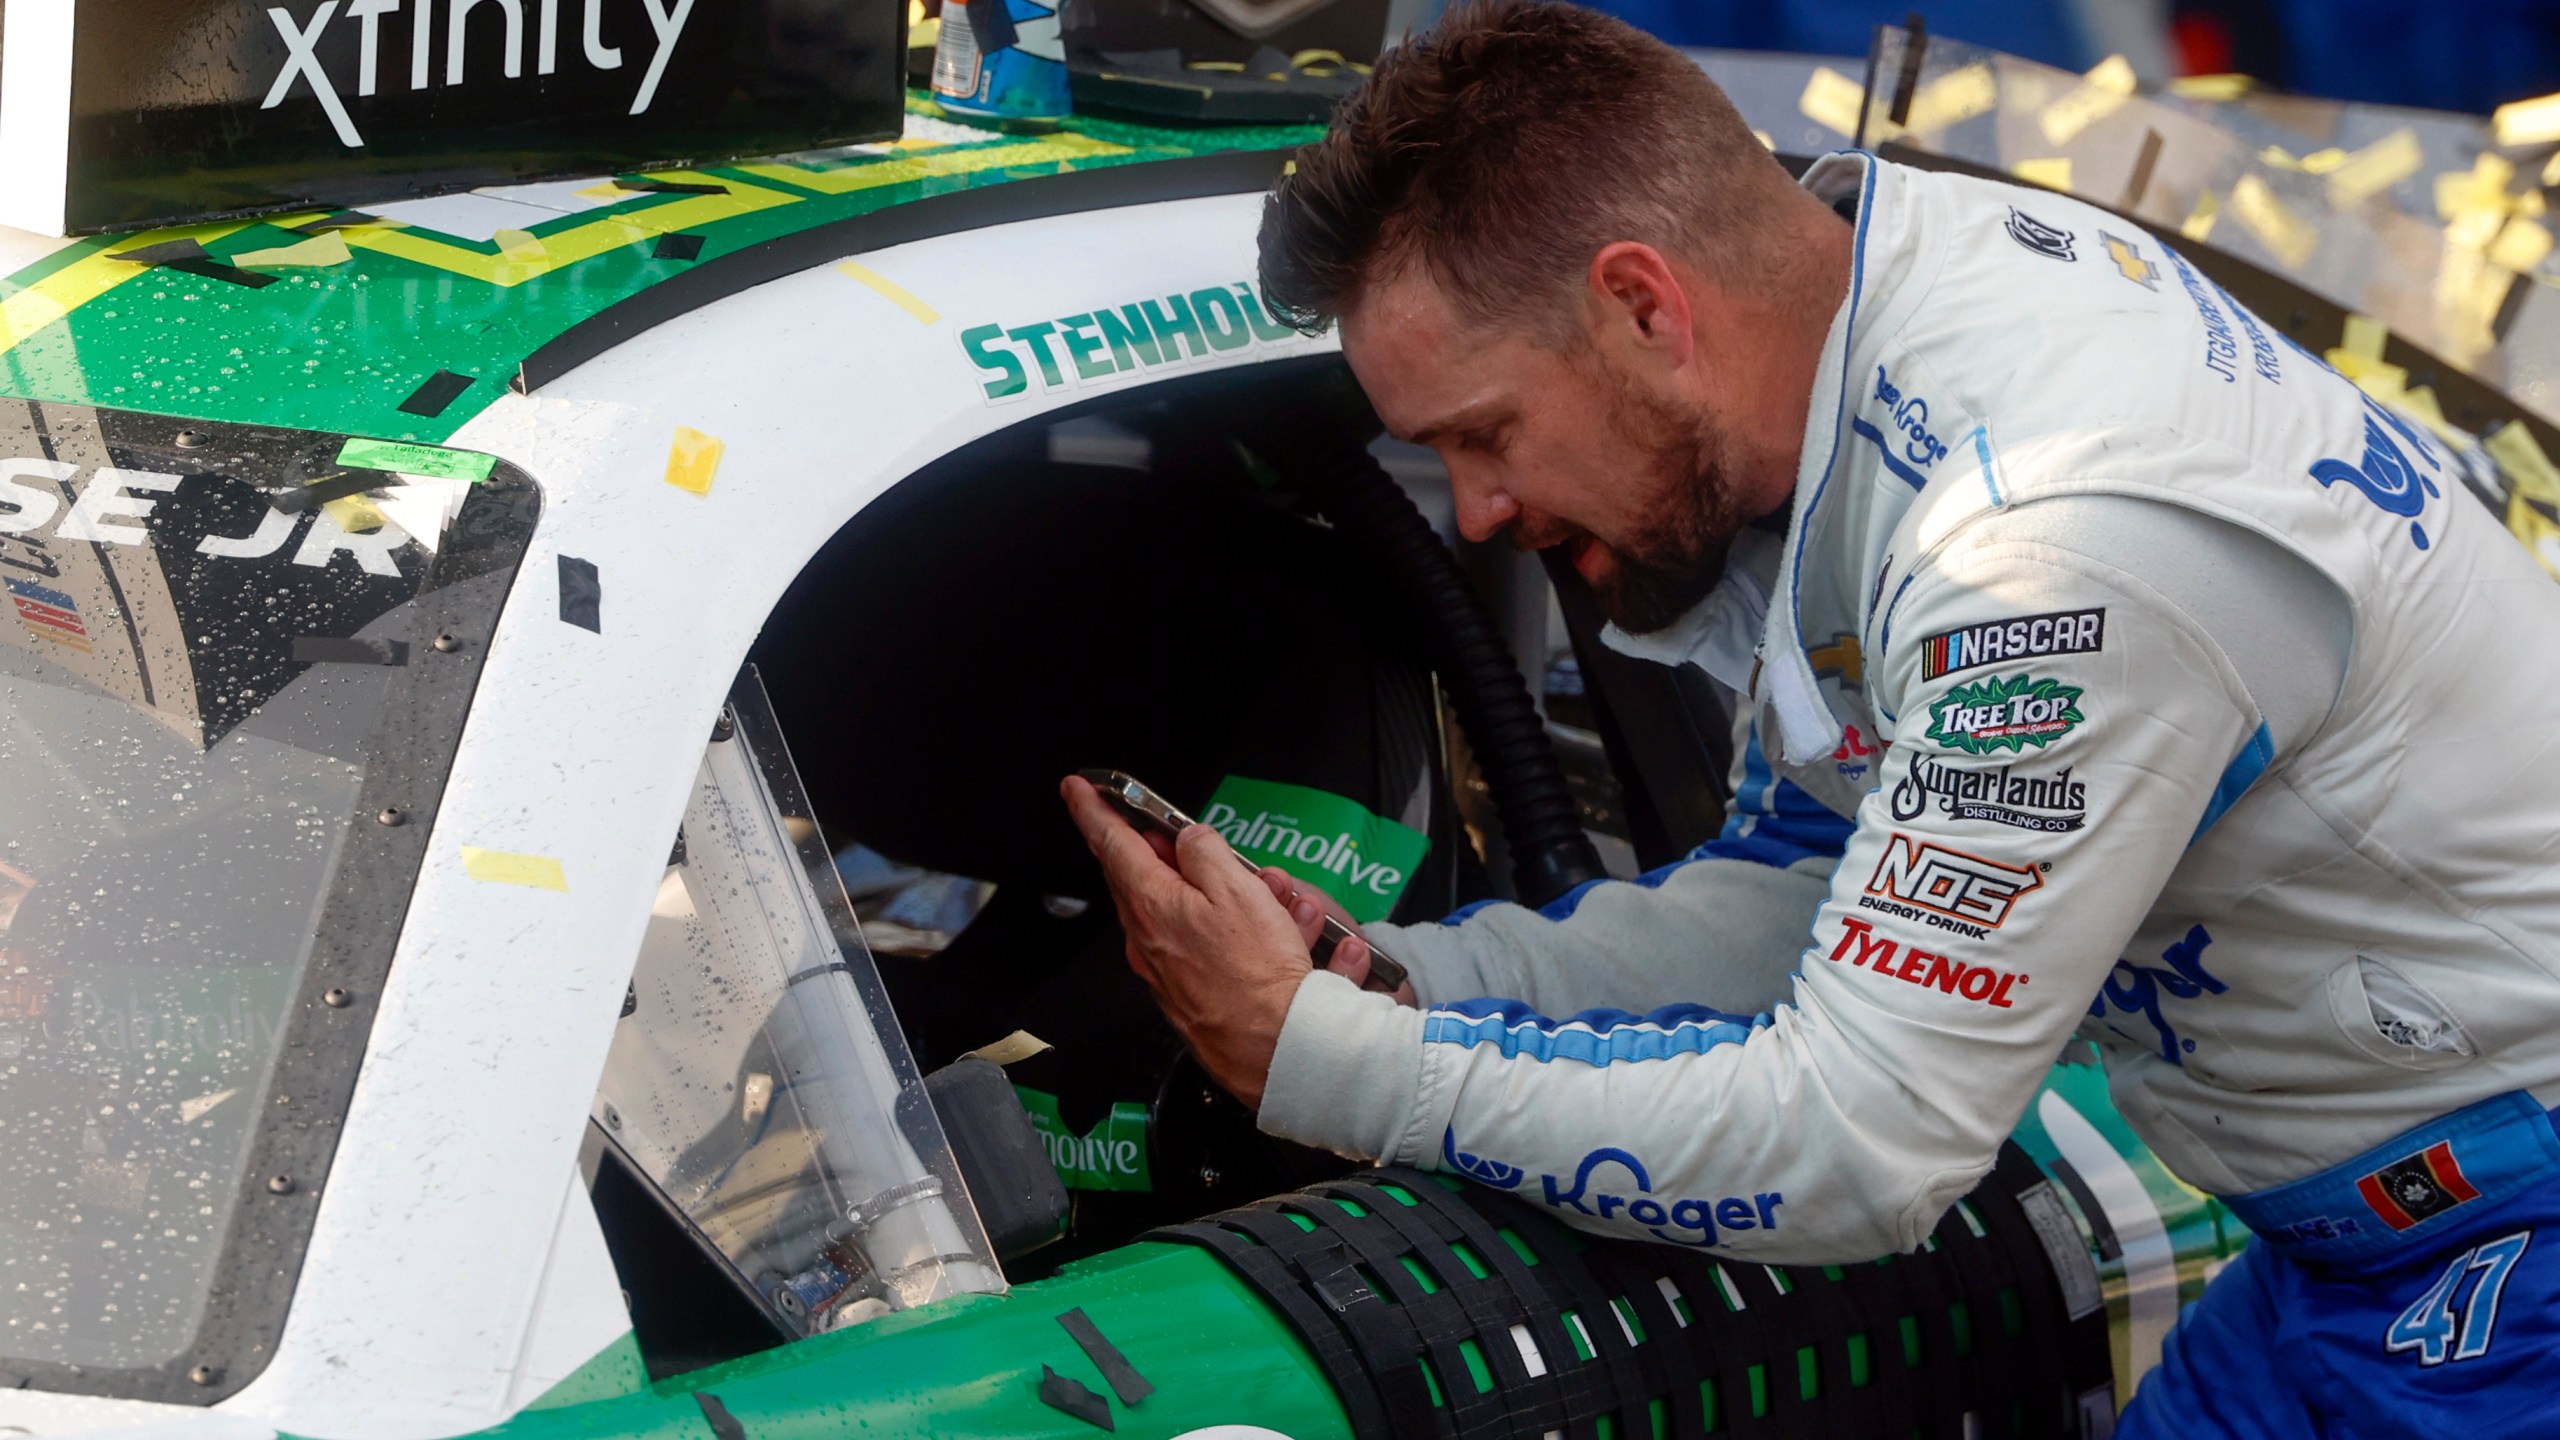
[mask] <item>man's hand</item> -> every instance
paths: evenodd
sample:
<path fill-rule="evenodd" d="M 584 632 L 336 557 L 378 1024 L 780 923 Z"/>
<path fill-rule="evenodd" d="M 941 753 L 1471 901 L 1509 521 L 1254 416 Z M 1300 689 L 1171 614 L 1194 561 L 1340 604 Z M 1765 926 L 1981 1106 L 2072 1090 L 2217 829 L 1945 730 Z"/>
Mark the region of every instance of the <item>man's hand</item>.
<path fill-rule="evenodd" d="M 1249 1107 L 1258 1108 L 1279 1035 L 1299 985 L 1311 969 L 1308 946 L 1297 923 L 1266 881 L 1241 864 L 1222 836 L 1206 825 L 1192 825 L 1172 843 L 1141 835 L 1113 812 L 1090 783 L 1070 775 L 1060 791 L 1109 883 L 1127 939 L 1129 961 L 1210 1076 Z M 1356 958 L 1365 974 L 1366 948 Z"/>
<path fill-rule="evenodd" d="M 1302 942 L 1311 950 L 1323 933 L 1323 921 L 1329 916 L 1344 925 L 1354 936 L 1339 942 L 1327 961 L 1325 968 L 1350 980 L 1356 986 L 1367 988 L 1371 966 L 1369 946 L 1360 936 L 1360 926 L 1332 896 L 1319 888 L 1301 885 L 1295 877 L 1277 867 L 1263 867 L 1261 878 L 1296 921 Z M 1418 997 L 1409 978 L 1392 993 L 1399 1004 L 1418 1008 Z"/>

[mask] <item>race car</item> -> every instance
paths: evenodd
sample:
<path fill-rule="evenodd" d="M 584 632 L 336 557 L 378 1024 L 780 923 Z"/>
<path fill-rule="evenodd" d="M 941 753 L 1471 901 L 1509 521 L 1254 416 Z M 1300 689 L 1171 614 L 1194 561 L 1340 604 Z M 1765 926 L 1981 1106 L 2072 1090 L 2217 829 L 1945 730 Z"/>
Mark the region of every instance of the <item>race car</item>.
<path fill-rule="evenodd" d="M 2066 1053 L 1994 1171 L 1915 1254 L 1795 1270 L 1717 1260 L 1706 1217 L 1612 1177 L 1664 1244 L 1596 1242 L 1558 1223 L 1585 1181 L 1476 1164 L 1379 1172 L 1270 1140 L 1188 1060 L 1126 967 L 1107 895 L 1054 798 L 1058 776 L 1096 765 L 1129 773 L 1368 919 L 1415 920 L 1666 862 L 1716 832 L 1725 710 L 1693 680 L 1600 651 L 1587 597 L 1504 556 L 1453 554 L 1429 456 L 1382 441 L 1330 339 L 1275 323 L 1253 278 L 1260 196 L 1313 126 L 1075 120 L 1033 135 L 964 124 L 890 81 L 804 135 L 886 124 L 894 139 L 789 152 L 790 106 L 630 151 L 740 156 L 392 198 L 484 178 L 398 87 L 396 4 L 267 17 L 234 107 L 249 120 L 298 106 L 297 160 L 213 173 L 162 110 L 98 187 L 62 186 L 42 224 L 144 212 L 168 224 L 64 238 L 6 232 L 0 429 L 0 1128 L 0 1433 L 261 1436 L 1281 1435 L 2103 1434 L 2178 1312 L 2246 1237 L 2220 1204 L 2174 1181 L 2115 1114 L 2097 1069 Z M 1961 127 L 2009 117 L 1958 103 L 1983 55 L 1939 42 L 1933 56 L 1878 66 L 1856 138 L 1959 164 Z M 2482 497 L 2542 517 L 2528 474 L 2550 432 L 2491 385 L 2439 363 L 2427 404 L 2468 437 Z M 553 66 L 558 6 L 458 0 L 441 35 L 456 83 Z M 2191 238 L 2193 261 L 2307 345 L 2344 334 L 2345 307 Z M 1814 63 L 1707 56 L 1739 96 L 1834 97 Z M 622 49 L 669 85 L 700 79 L 586 7 L 577 59 Z M 70 155 L 125 135 L 72 107 Z M 2364 361 L 2409 376 L 2425 359 L 2397 335 Z M 645 2 L 663 53 L 691 7 Z M 584 139 L 534 157 L 544 171 L 595 157 Z M 1271 626 L 1293 637 L 1287 668 L 1249 643 Z M 466 33 L 515 48 L 466 69 Z"/>

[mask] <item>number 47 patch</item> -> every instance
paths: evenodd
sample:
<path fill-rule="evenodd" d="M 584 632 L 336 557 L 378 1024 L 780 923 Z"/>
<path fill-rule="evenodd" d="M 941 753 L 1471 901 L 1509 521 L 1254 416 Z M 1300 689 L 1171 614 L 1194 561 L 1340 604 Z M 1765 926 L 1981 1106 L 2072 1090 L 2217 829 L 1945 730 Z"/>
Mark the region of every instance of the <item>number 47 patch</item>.
<path fill-rule="evenodd" d="M 2451 1360 L 2466 1360 L 2485 1355 L 2491 1347 L 2504 1286 L 2533 1235 L 2529 1229 L 2487 1242 L 2455 1256 L 2441 1276 L 2392 1322 L 2386 1333 L 2386 1350 L 2395 1353 L 2417 1350 L 2421 1367 L 2433 1367 Z M 2464 1281 L 2474 1271 L 2480 1272 L 2480 1279 L 2464 1293 Z"/>

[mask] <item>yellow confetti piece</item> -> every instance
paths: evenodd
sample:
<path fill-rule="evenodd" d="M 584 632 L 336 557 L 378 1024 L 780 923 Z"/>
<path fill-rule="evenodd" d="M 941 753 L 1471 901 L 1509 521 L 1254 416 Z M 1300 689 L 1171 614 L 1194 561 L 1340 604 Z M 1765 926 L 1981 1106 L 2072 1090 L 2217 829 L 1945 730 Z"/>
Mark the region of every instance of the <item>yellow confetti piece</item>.
<path fill-rule="evenodd" d="M 547 256 L 541 240 L 524 230 L 501 228 L 494 231 L 492 237 L 501 254 L 511 260 L 528 263 L 539 262 Z"/>
<path fill-rule="evenodd" d="M 2412 129 L 2403 128 L 2346 156 L 2343 162 L 2328 173 L 2327 186 L 2331 203 L 2338 208 L 2351 208 L 2416 174 L 2423 164 L 2423 151 Z"/>
<path fill-rule="evenodd" d="M 2169 88 L 2173 94 L 2185 98 L 2216 102 L 2227 102 L 2239 99 L 2255 88 L 2257 82 L 2243 74 L 2226 73 L 2210 75 L 2183 77 L 2170 82 Z"/>
<path fill-rule="evenodd" d="M 616 202 L 637 198 L 636 192 L 627 191 L 609 180 L 574 191 L 575 197 L 606 202 Z"/>
<path fill-rule="evenodd" d="M 2471 171 L 2446 172 L 2435 177 L 2434 196 L 2438 217 L 2449 223 L 2458 222 L 2465 214 L 2485 209 L 2504 211 L 2509 202 L 2506 191 L 2513 177 L 2513 164 L 2489 151 L 2477 156 Z"/>
<path fill-rule="evenodd" d="M 1976 62 L 1947 73 L 1917 87 L 1908 115 L 1908 128 L 1916 133 L 1941 129 L 1996 109 L 1999 101 L 1997 81 L 1988 65 Z"/>
<path fill-rule="evenodd" d="M 2239 223 L 2287 269 L 2297 269 L 2307 262 L 2319 244 L 2318 230 L 2286 207 L 2259 176 L 2245 176 L 2232 188 L 2231 207 Z"/>
<path fill-rule="evenodd" d="M 2499 106 L 2493 114 L 2492 125 L 2495 143 L 2502 147 L 2522 146 L 2560 140 L 2560 93 Z"/>
<path fill-rule="evenodd" d="M 697 495 L 708 495 L 725 448 L 721 439 L 684 426 L 677 426 L 671 447 L 665 477 L 667 484 Z"/>
<path fill-rule="evenodd" d="M 2541 184 L 2547 186 L 2560 185 L 2560 152 L 2555 152 L 2545 164 L 2540 175 Z"/>
<path fill-rule="evenodd" d="M 271 268 L 311 267 L 322 268 L 349 263 L 353 258 L 342 234 L 333 230 L 303 241 L 280 247 L 237 253 L 229 257 L 233 264 L 244 267 Z"/>
<path fill-rule="evenodd" d="M 2554 239 L 2550 231 L 2535 221 L 2518 216 L 2508 220 L 2484 253 L 2491 262 L 2522 274 L 2534 270 L 2553 249 Z"/>
<path fill-rule="evenodd" d="M 569 889 L 560 860 L 549 857 L 462 846 L 460 852 L 467 875 L 483 883 L 506 884 L 564 892 Z"/>
<path fill-rule="evenodd" d="M 2560 469 L 2555 467 L 2524 424 L 2511 421 L 2488 433 L 2483 440 L 2483 447 L 2502 473 L 2506 475 L 2517 493 L 2549 504 L 2560 505 Z"/>
<path fill-rule="evenodd" d="M 2210 191 L 2199 191 L 2196 201 L 2180 227 L 2182 237 L 2195 241 L 2204 241 L 2210 234 L 2219 215 L 2219 199 Z"/>
<path fill-rule="evenodd" d="M 2068 156 L 2022 160 L 2012 167 L 2011 173 L 2021 180 L 2050 189 L 2067 193 L 2072 189 L 2073 168 L 2072 159 Z"/>
<path fill-rule="evenodd" d="M 1845 137 L 1854 138 L 1865 91 L 1857 82 L 1826 65 L 1814 70 L 1799 98 L 1798 109 L 1807 118 Z"/>
<path fill-rule="evenodd" d="M 2479 251 L 2448 242 L 2440 255 L 2434 294 L 2439 328 L 2436 350 L 2455 365 L 2470 365 L 2496 347 L 2493 320 L 2516 278 L 2512 272 L 2490 264 Z"/>
<path fill-rule="evenodd" d="M 2340 349 L 2359 358 L 2378 361 L 2382 358 L 2388 335 L 2388 328 L 2381 320 L 2358 313 L 2349 313 L 2343 323 Z"/>
<path fill-rule="evenodd" d="M 921 324 L 929 326 L 939 322 L 940 313 L 909 291 L 874 271 L 851 260 L 845 260 L 836 266 L 838 271 L 854 279 L 908 313 Z"/>
<path fill-rule="evenodd" d="M 2560 526 L 2529 504 L 2521 490 L 2510 496 L 2507 520 L 2509 530 L 2555 579 L 2560 579 Z"/>
<path fill-rule="evenodd" d="M 2080 84 L 2047 107 L 2039 114 L 2039 125 L 2047 143 L 2057 146 L 2067 145 L 2090 125 L 2119 109 L 2135 94 L 2136 79 L 2130 64 L 2122 55 L 2111 55 L 2084 75 Z"/>
<path fill-rule="evenodd" d="M 2463 212 L 2445 227 L 2445 237 L 2449 244 L 2468 251 L 2484 254 L 2503 228 L 2506 218 L 2500 208 L 2482 207 Z"/>
<path fill-rule="evenodd" d="M 2417 420 L 2451 448 L 2468 449 L 2474 442 L 2474 437 L 2454 426 L 2443 413 L 2440 400 L 2432 387 L 2421 385 L 2405 389 L 2401 395 L 2397 408 L 2404 414 Z"/>
<path fill-rule="evenodd" d="M 1774 140 L 1770 132 L 1763 130 L 1753 130 L 1753 137 L 1767 150 L 1774 152 L 1776 148 Z"/>
<path fill-rule="evenodd" d="M 2331 367 L 2379 400 L 2388 400 L 2399 395 L 2405 386 L 2407 372 L 2404 368 L 2341 348 L 2331 348 L 2322 357 Z"/>

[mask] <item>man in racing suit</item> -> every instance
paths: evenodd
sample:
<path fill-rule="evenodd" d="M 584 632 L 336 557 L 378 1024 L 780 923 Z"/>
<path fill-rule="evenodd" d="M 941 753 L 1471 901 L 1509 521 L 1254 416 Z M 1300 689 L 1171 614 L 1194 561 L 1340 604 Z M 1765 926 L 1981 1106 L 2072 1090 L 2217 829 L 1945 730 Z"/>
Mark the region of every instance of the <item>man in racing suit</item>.
<path fill-rule="evenodd" d="M 2096 1043 L 2123 1114 L 2177 1176 L 2224 1199 L 2258 1237 L 2183 1320 L 2123 1419 L 2125 1434 L 2535 1434 L 2560 1424 L 2560 1291 L 2560 1141 L 2547 1108 L 2560 1089 L 2560 592 L 2468 494 L 2447 451 L 2269 328 L 2145 231 L 2067 198 L 1838 153 L 1801 179 L 1824 208 L 1792 250 L 1839 257 L 1795 370 L 1783 342 L 1751 354 L 1808 389 L 1782 502 L 1727 526 L 1714 588 L 1673 615 L 1623 592 L 1613 645 L 1708 669 L 1745 697 L 1751 728 L 1726 836 L 1638 882 L 1589 885 L 1540 911 L 1488 904 L 1421 928 L 1368 927 L 1413 973 L 1404 1005 L 1338 974 L 1268 959 L 1277 907 L 1196 827 L 1167 866 L 1071 783 L 1068 796 L 1112 879 L 1138 964 L 1200 1053 L 1278 1135 L 1511 1188 L 1585 1230 L 1704 1246 L 1750 1261 L 1833 1262 L 1914 1248 L 1979 1176 L 2074 1033 Z M 1408 144 L 1418 125 L 1464 126 L 1464 85 L 1535 93 L 1620 38 L 1579 12 L 1503 3 L 1467 10 L 1389 60 L 1326 145 Z M 1607 528 L 1497 496 L 1464 425 L 1441 425 L 1408 361 L 1427 309 L 1381 324 L 1395 289 L 1450 281 L 1392 218 L 1334 300 L 1350 358 L 1391 426 L 1441 446 L 1470 529 L 1601 550 Z M 1291 177 L 1266 222 L 1266 292 L 1285 305 L 1309 288 L 1271 246 L 1322 245 L 1325 227 L 1292 215 Z M 1578 363 L 1605 367 L 1664 321 L 1611 350 L 1616 244 L 1598 250 L 1582 310 L 1603 333 Z M 1700 443 L 1697 484 L 1744 489 L 1749 443 Z M 1404 187 L 1356 191 L 1380 207 L 1457 182 L 1406 152 Z M 1715 339 L 1699 300 L 1667 329 Z M 1641 431 L 1664 402 L 1637 397 L 1619 420 Z M 1506 73 L 1504 42 L 1536 39 Z"/>

